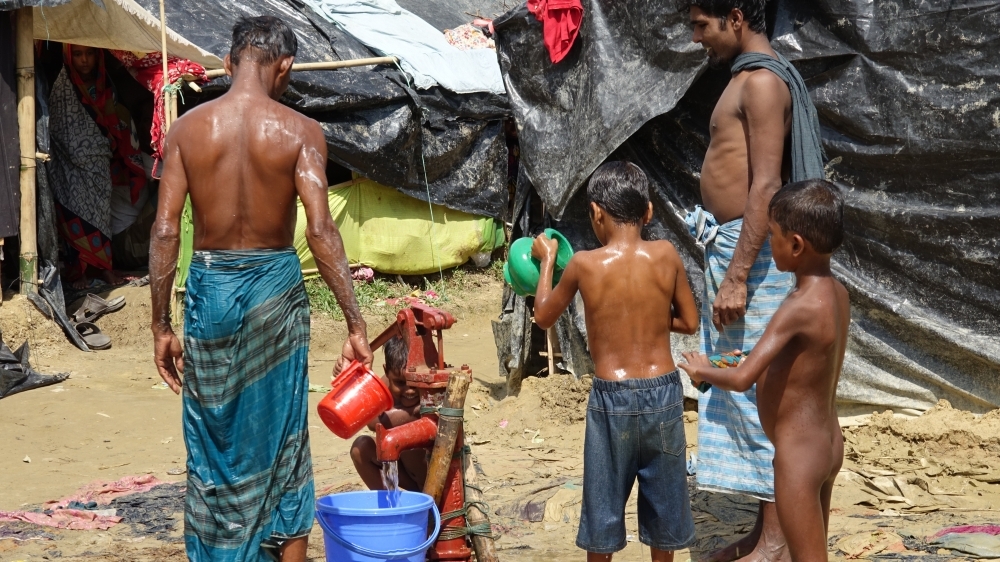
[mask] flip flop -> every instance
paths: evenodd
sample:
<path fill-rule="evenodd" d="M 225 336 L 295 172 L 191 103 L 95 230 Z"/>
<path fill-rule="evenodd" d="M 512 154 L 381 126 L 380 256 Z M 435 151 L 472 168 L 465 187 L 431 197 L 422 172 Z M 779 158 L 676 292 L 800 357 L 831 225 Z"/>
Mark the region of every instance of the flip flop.
<path fill-rule="evenodd" d="M 111 348 L 111 338 L 107 335 L 102 333 L 98 327 L 94 324 L 89 322 L 82 322 L 75 325 L 75 329 L 80 335 L 91 350 L 105 350 Z"/>
<path fill-rule="evenodd" d="M 100 297 L 94 294 L 88 294 L 80 308 L 74 313 L 73 318 L 74 322 L 79 323 L 91 323 L 104 314 L 117 311 L 125 306 L 125 296 L 119 296 L 107 301 Z"/>

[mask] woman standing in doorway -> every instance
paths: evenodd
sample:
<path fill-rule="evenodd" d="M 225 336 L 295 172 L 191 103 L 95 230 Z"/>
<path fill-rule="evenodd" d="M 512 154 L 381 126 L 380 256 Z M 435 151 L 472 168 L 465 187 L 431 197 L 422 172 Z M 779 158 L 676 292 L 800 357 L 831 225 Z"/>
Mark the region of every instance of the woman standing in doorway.
<path fill-rule="evenodd" d="M 118 195 L 133 206 L 141 206 L 147 180 L 132 118 L 128 110 L 118 102 L 114 87 L 105 70 L 103 50 L 66 44 L 63 53 L 65 66 L 57 77 L 50 96 L 50 131 L 53 156 L 50 169 L 52 186 L 57 205 L 58 228 L 67 248 L 65 263 L 67 276 L 76 288 L 87 288 L 94 277 L 112 285 L 120 285 L 121 279 L 113 270 L 111 239 L 113 233 L 112 206 L 114 195 Z"/>

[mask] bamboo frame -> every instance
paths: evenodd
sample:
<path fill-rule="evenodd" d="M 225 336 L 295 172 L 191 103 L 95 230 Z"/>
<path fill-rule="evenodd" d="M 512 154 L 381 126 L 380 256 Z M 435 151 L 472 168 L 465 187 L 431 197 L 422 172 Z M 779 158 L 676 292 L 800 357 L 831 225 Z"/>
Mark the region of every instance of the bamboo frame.
<path fill-rule="evenodd" d="M 19 268 L 21 280 L 20 287 L 21 294 L 27 294 L 37 283 L 37 227 L 36 204 L 36 150 L 35 87 L 33 21 L 33 8 L 26 7 L 18 10 L 16 17 L 16 40 L 17 110 L 19 134 L 20 160 L 20 252 Z"/>
<path fill-rule="evenodd" d="M 480 525 L 484 523 L 490 524 L 488 515 L 481 510 L 480 506 L 484 499 L 481 489 L 476 485 L 477 473 L 471 454 L 463 454 L 465 489 L 464 487 L 466 505 L 468 506 L 466 518 L 469 526 Z M 471 538 L 477 562 L 499 562 L 493 536 L 472 535 Z"/>
<path fill-rule="evenodd" d="M 439 416 L 437 436 L 428 463 L 428 467 L 424 485 L 422 491 L 433 498 L 438 507 L 442 506 L 447 477 L 454 456 L 456 444 L 462 432 L 463 422 L 462 417 Z M 445 401 L 443 407 L 453 409 L 463 409 L 471 380 L 471 375 L 460 371 L 451 373 L 447 387 Z"/>
<path fill-rule="evenodd" d="M 398 58 L 389 56 L 391 57 L 379 57 L 347 60 L 341 61 L 309 63 L 300 63 L 292 65 L 292 71 L 336 70 L 337 69 L 364 66 L 388 64 L 395 64 Z M 206 78 L 211 79 L 219 78 L 226 75 L 224 68 L 206 71 Z"/>
<path fill-rule="evenodd" d="M 162 59 L 162 82 L 161 87 L 165 88 L 168 84 L 169 75 L 168 71 L 167 30 L 165 15 L 165 0 L 159 0 L 160 16 L 161 37 Z M 173 95 L 172 92 L 164 91 L 163 101 L 164 107 L 164 134 L 169 130 L 172 120 L 171 112 Z"/>
<path fill-rule="evenodd" d="M 546 343 L 547 349 L 545 355 L 547 359 L 548 367 L 548 372 L 550 375 L 555 373 L 556 366 L 555 363 L 558 352 L 558 337 L 556 336 L 554 327 L 551 327 L 545 331 L 546 335 Z"/>

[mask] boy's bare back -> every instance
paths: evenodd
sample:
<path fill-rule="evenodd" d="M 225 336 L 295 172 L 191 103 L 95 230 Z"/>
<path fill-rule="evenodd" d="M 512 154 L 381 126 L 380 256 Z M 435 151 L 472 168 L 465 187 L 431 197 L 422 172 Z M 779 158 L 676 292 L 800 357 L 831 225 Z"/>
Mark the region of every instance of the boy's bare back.
<path fill-rule="evenodd" d="M 692 332 L 697 321 L 697 313 L 681 260 L 674 246 L 668 241 L 649 242 L 637 239 L 628 243 L 613 243 L 600 248 L 575 254 L 552 293 L 554 304 L 567 303 L 578 289 L 583 299 L 589 346 L 597 377 L 609 380 L 658 377 L 675 369 L 670 344 L 670 330 Z M 540 311 L 536 300 L 536 322 L 543 327 L 554 322 L 565 307 L 553 316 L 546 310 Z M 672 304 L 680 317 L 676 321 L 687 320 L 689 329 L 677 330 Z"/>

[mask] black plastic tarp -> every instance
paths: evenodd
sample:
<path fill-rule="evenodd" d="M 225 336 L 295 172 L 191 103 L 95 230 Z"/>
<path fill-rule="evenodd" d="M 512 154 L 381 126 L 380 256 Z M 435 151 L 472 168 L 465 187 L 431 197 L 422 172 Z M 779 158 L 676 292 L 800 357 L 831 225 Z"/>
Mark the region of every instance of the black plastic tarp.
<path fill-rule="evenodd" d="M 503 76 L 518 126 L 522 164 L 528 177 L 554 217 L 560 217 L 574 191 L 607 156 L 649 119 L 672 109 L 690 86 L 706 62 L 702 50 L 690 42 L 686 15 L 678 13 L 672 2 L 657 0 L 608 1 L 585 2 L 585 13 L 577 41 L 565 59 L 553 66 L 541 38 L 542 25 L 523 5 L 494 22 Z"/>
<path fill-rule="evenodd" d="M 66 372 L 54 375 L 41 374 L 30 367 L 30 346 L 26 340 L 16 351 L 12 351 L 4 342 L 0 341 L 0 399 L 22 392 L 59 383 L 68 379 L 70 375 Z"/>
<path fill-rule="evenodd" d="M 440 30 L 451 29 L 470 22 L 475 18 L 493 19 L 508 11 L 514 3 L 508 0 L 397 0 L 397 4 L 413 13 Z"/>
<path fill-rule="evenodd" d="M 1000 262 L 1000 1 L 923 2 L 918 0 L 819 0 L 809 3 L 781 0 L 772 6 L 773 45 L 803 73 L 820 116 L 829 177 L 847 188 L 846 241 L 834 260 L 835 272 L 850 290 L 852 305 L 851 340 L 838 394 L 843 402 L 924 410 L 943 397 L 960 407 L 976 410 L 1000 407 Z M 496 23 L 502 67 L 518 125 L 527 187 L 519 190 L 515 220 L 530 235 L 542 225 L 525 219 L 531 205 L 530 183 L 550 214 L 565 220 L 548 222 L 569 232 L 577 247 L 593 246 L 578 189 L 596 166 L 606 159 L 626 158 L 637 162 L 650 175 L 657 220 L 647 235 L 672 240 L 681 251 L 696 290 L 703 286 L 702 257 L 678 215 L 699 202 L 699 171 L 707 144 L 709 115 L 728 78 L 726 71 L 704 70 L 700 46 L 690 44 L 685 15 L 672 12 L 671 3 L 639 0 L 585 0 L 584 24 L 572 53 L 560 65 L 550 65 L 542 47 L 540 25 L 520 8 Z M 658 72 L 661 81 L 676 82 L 678 95 L 666 100 L 645 90 Z M 513 297 L 504 305 L 508 315 L 515 309 Z"/>
<path fill-rule="evenodd" d="M 73 0 L 0 0 L 0 11 L 9 11 L 31 6 L 55 6 L 65 4 L 70 2 Z"/>
<path fill-rule="evenodd" d="M 507 152 L 501 121 L 510 113 L 506 96 L 483 94 L 459 95 L 440 88 L 416 91 L 408 87 L 405 75 L 394 67 L 384 66 L 294 73 L 284 102 L 319 121 L 326 134 L 331 160 L 384 184 L 426 201 L 429 190 L 432 202 L 479 215 L 502 217 L 507 208 L 506 172 Z M 374 53 L 338 27 L 326 21 L 296 0 L 244 0 L 222 3 L 204 0 L 166 3 L 167 25 L 195 44 L 221 58 L 230 50 L 232 26 L 239 16 L 275 15 L 291 25 L 299 40 L 298 62 L 317 62 L 373 57 Z M 204 91 L 207 97 L 218 95 L 228 80 L 220 78 Z M 156 14 L 160 7 L 155 0 L 137 0 L 140 5 Z M 452 15 L 459 8 L 447 5 L 439 9 Z M 184 96 L 196 101 L 201 98 L 187 91 Z"/>

